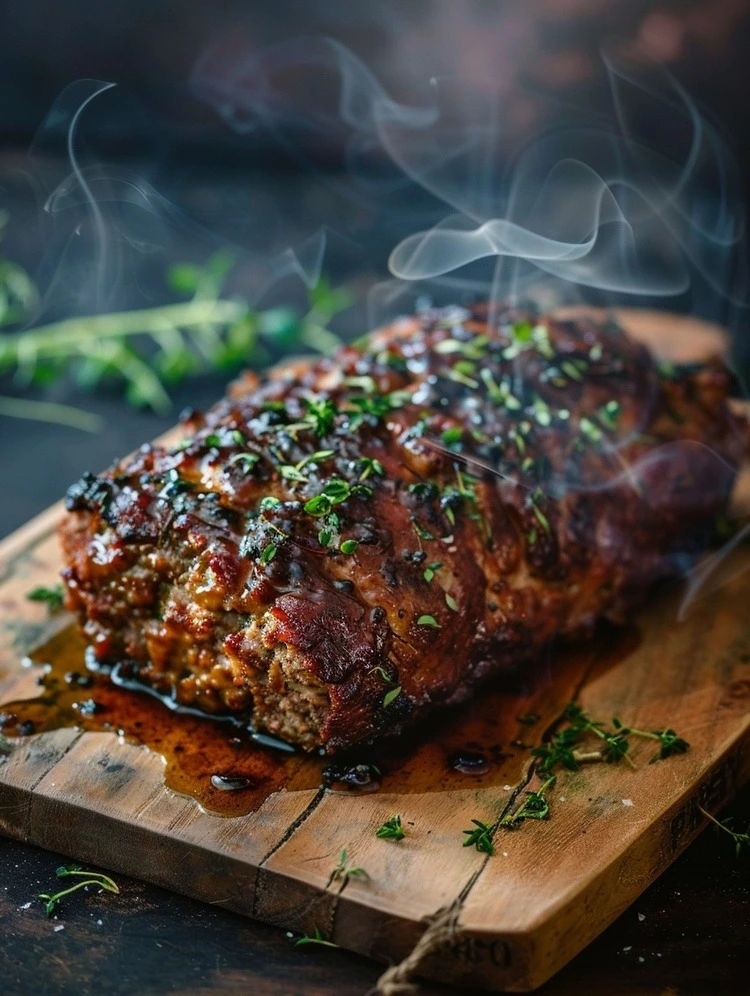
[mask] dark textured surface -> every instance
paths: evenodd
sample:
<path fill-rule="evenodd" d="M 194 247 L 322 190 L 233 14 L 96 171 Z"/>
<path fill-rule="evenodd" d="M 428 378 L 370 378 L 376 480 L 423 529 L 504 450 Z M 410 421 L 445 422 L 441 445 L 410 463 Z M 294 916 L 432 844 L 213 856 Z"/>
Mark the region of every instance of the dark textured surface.
<path fill-rule="evenodd" d="M 127 994 L 244 992 L 259 996 L 323 996 L 330 993 L 364 996 L 375 984 L 382 967 L 361 957 L 328 948 L 295 948 L 284 932 L 137 882 L 118 877 L 121 895 L 75 895 L 48 921 L 36 894 L 55 885 L 54 870 L 62 859 L 52 854 L 0 838 L 0 975 L 4 996 L 26 996 L 31 992 L 76 996 Z M 746 992 L 750 919 L 750 851 L 736 859 L 731 841 L 709 830 L 610 928 L 538 992 L 548 996 L 625 996 L 633 993 L 706 996 Z M 750 789 L 746 789 L 729 810 L 741 824 L 750 821 Z M 456 996 L 457 991 L 427 984 L 419 990 L 425 996 Z"/>

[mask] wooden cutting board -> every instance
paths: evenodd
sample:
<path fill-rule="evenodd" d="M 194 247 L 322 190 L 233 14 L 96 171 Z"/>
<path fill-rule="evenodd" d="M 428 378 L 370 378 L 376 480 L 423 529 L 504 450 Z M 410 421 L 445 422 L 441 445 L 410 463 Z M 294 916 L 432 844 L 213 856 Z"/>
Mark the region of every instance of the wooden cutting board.
<path fill-rule="evenodd" d="M 167 769 L 160 754 L 113 732 L 86 732 L 68 727 L 13 739 L 11 753 L 0 761 L 0 832 L 305 934 L 320 933 L 341 946 L 390 962 L 404 959 L 420 943 L 410 963 L 416 974 L 469 986 L 525 991 L 539 986 L 609 924 L 674 860 L 706 823 L 699 807 L 716 812 L 750 775 L 750 572 L 750 550 L 738 545 L 707 578 L 695 599 L 686 606 L 685 585 L 668 586 L 654 595 L 629 632 L 604 631 L 596 640 L 567 649 L 554 648 L 518 683 L 479 692 L 478 704 L 436 721 L 385 770 L 379 792 L 319 789 L 321 761 L 278 760 L 271 783 L 246 796 L 246 812 L 229 817 L 206 811 L 194 798 L 164 787 L 180 783 L 173 753 Z M 599 764 L 561 775 L 552 795 L 552 819 L 498 832 L 492 857 L 461 845 L 473 818 L 490 823 L 518 805 L 529 787 L 530 751 L 558 723 L 564 706 L 574 698 L 596 717 L 615 717 L 644 729 L 673 727 L 691 744 L 689 752 L 650 765 L 651 743 L 633 749 L 637 768 Z M 24 654 L 70 624 L 25 597 L 34 586 L 54 584 L 60 563 L 54 528 L 61 511 L 55 506 L 0 545 L 0 704 L 39 696 L 39 667 L 22 667 Z M 377 838 L 374 831 L 395 812 L 400 814 L 408 836 L 397 842 Z M 196 750 L 208 721 L 189 719 L 183 731 L 183 750 Z M 343 877 L 334 873 L 342 850 L 367 876 Z M 454 756 L 483 752 L 486 770 L 475 774 Z M 750 487 L 742 480 L 735 504 L 739 515 L 750 513 Z M 47 647 L 48 658 L 76 642 L 65 633 Z M 213 808 L 210 786 L 201 799 Z"/>

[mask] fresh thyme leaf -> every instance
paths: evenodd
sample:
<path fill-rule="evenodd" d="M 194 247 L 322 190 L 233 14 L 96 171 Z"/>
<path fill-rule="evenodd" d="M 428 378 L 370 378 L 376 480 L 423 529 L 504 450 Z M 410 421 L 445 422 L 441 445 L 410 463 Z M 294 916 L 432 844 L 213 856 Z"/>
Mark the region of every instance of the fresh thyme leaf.
<path fill-rule="evenodd" d="M 401 693 L 401 686 L 396 686 L 387 692 L 383 699 L 383 707 L 386 708 L 392 704 L 395 700 Z"/>
<path fill-rule="evenodd" d="M 369 878 L 368 873 L 361 867 L 348 864 L 347 859 L 347 849 L 342 849 L 339 855 L 339 860 L 334 870 L 333 875 L 334 879 L 339 878 L 345 880 L 352 878 Z"/>
<path fill-rule="evenodd" d="M 441 628 L 440 625 L 432 615 L 425 614 L 420 616 L 417 620 L 417 625 L 435 628 Z"/>
<path fill-rule="evenodd" d="M 451 610 L 455 612 L 459 611 L 458 605 L 456 601 L 449 593 L 445 593 L 445 599 L 446 603 Z"/>
<path fill-rule="evenodd" d="M 473 818 L 471 822 L 475 825 L 475 829 L 464 830 L 463 833 L 467 838 L 462 845 L 465 847 L 474 846 L 477 851 L 486 853 L 491 856 L 494 852 L 494 847 L 491 836 L 493 827 Z"/>
<path fill-rule="evenodd" d="M 237 466 L 244 475 L 249 475 L 256 466 L 260 460 L 260 456 L 256 453 L 249 452 L 245 453 L 239 453 L 232 456 L 227 462 L 227 466 Z"/>
<path fill-rule="evenodd" d="M 382 824 L 375 832 L 375 836 L 382 839 L 386 839 L 399 840 L 403 839 L 406 835 L 402 825 L 401 815 L 396 814 Z"/>
<path fill-rule="evenodd" d="M 39 894 L 37 898 L 45 900 L 45 910 L 48 916 L 51 916 L 63 897 L 88 886 L 93 886 L 114 894 L 119 894 L 120 889 L 113 879 L 104 874 L 85 870 L 76 865 L 62 865 L 55 870 L 58 878 L 78 877 L 82 880 L 67 888 L 52 894 L 47 893 Z"/>
<path fill-rule="evenodd" d="M 734 830 L 731 825 L 732 821 L 731 818 L 720 820 L 705 810 L 702 806 L 698 805 L 698 809 L 716 826 L 717 830 L 721 831 L 729 835 L 735 844 L 735 852 L 737 857 L 739 857 L 743 846 L 750 846 L 750 831 L 742 832 Z"/>
<path fill-rule="evenodd" d="M 355 552 L 359 545 L 358 541 L 354 539 L 349 539 L 342 542 L 339 548 L 341 552 L 347 555 L 352 554 Z"/>
<path fill-rule="evenodd" d="M 46 603 L 50 612 L 58 611 L 63 608 L 64 602 L 64 590 L 62 584 L 58 584 L 52 587 L 39 586 L 35 588 L 27 594 L 27 600 Z"/>
<path fill-rule="evenodd" d="M 513 813 L 503 818 L 500 825 L 504 827 L 514 828 L 527 819 L 538 820 L 547 820 L 550 815 L 550 807 L 546 792 L 556 783 L 556 775 L 551 775 L 543 783 L 537 791 L 527 791 L 524 803 Z"/>
<path fill-rule="evenodd" d="M 464 431 L 462 427 L 453 427 L 443 431 L 441 434 L 441 440 L 447 447 L 454 448 L 462 442 Z"/>
<path fill-rule="evenodd" d="M 325 939 L 319 928 L 315 927 L 315 932 L 313 936 L 304 935 L 293 942 L 295 946 L 316 945 L 333 948 L 339 948 L 340 946 L 335 943 Z"/>
<path fill-rule="evenodd" d="M 425 581 L 429 583 L 433 580 L 436 571 L 443 567 L 442 562 L 433 562 L 428 564 L 427 568 L 424 570 L 423 575 Z"/>
<path fill-rule="evenodd" d="M 265 566 L 271 562 L 275 557 L 278 551 L 278 547 L 274 544 L 270 543 L 265 546 L 261 554 L 260 563 Z"/>
<path fill-rule="evenodd" d="M 401 693 L 402 689 L 396 680 L 392 679 L 382 666 L 377 666 L 371 669 L 371 673 L 377 674 L 381 680 L 389 689 L 385 695 L 382 704 L 383 708 L 387 708 Z"/>

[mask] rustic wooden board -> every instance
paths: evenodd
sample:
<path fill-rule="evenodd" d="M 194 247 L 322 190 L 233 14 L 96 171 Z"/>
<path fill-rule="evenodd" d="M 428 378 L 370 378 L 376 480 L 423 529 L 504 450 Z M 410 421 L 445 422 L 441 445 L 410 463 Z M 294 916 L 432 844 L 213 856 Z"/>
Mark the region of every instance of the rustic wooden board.
<path fill-rule="evenodd" d="M 692 743 L 689 753 L 648 765 L 649 750 L 638 754 L 638 770 L 596 764 L 559 778 L 552 820 L 498 835 L 492 858 L 460 845 L 473 817 L 490 822 L 507 810 L 528 786 L 529 751 L 514 750 L 498 757 L 492 779 L 467 778 L 466 788 L 446 788 L 420 770 L 402 772 L 393 793 L 386 778 L 379 793 L 358 794 L 309 789 L 272 792 L 255 812 L 228 819 L 208 814 L 192 799 L 165 789 L 162 758 L 113 734 L 59 730 L 19 739 L 0 767 L 0 832 L 301 932 L 320 931 L 340 945 L 390 962 L 406 957 L 421 938 L 416 973 L 465 985 L 522 991 L 537 987 L 610 923 L 677 856 L 706 822 L 698 807 L 716 811 L 750 775 L 750 619 L 748 612 L 750 550 L 734 549 L 680 620 L 683 586 L 660 591 L 636 620 L 641 642 L 627 652 L 611 653 L 599 643 L 581 646 L 551 662 L 552 677 L 509 695 L 493 734 L 506 746 L 521 735 L 535 743 L 574 695 L 592 714 L 612 716 L 648 729 L 671 725 Z M 65 621 L 45 618 L 44 609 L 24 597 L 33 586 L 53 583 L 60 563 L 53 529 L 61 511 L 56 506 L 0 545 L 0 704 L 37 694 L 35 669 L 19 666 L 24 653 Z M 399 843 L 376 839 L 374 829 L 398 811 L 410 833 Z M 342 847 L 369 876 L 341 881 L 331 876 Z M 736 504 L 741 515 L 750 510 L 750 488 L 743 480 Z M 532 732 L 518 725 L 516 716 L 533 712 L 542 717 Z M 440 762 L 441 745 L 435 742 L 418 756 Z"/>

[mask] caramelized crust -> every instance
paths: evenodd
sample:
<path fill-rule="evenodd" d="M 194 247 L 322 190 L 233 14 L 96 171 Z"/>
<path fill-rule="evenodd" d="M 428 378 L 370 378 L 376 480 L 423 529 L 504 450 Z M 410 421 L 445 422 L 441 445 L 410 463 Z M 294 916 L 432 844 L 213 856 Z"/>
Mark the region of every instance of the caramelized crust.
<path fill-rule="evenodd" d="M 620 620 L 657 580 L 682 573 L 711 538 L 715 518 L 726 506 L 743 446 L 743 427 L 727 408 L 728 376 L 718 365 L 667 369 L 610 323 L 559 321 L 512 312 L 491 327 L 478 311 L 451 309 L 404 320 L 327 360 L 280 369 L 261 382 L 250 375 L 208 413 L 188 419 L 184 443 L 171 450 L 147 446 L 100 476 L 87 475 L 67 493 L 68 514 L 61 526 L 68 608 L 76 612 L 97 659 L 188 707 L 246 715 L 255 727 L 311 749 L 335 750 L 394 733 L 434 707 L 463 700 L 494 670 L 529 659 L 553 637 L 585 633 L 600 616 Z"/>

